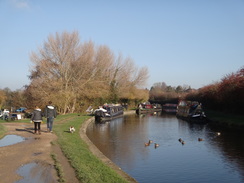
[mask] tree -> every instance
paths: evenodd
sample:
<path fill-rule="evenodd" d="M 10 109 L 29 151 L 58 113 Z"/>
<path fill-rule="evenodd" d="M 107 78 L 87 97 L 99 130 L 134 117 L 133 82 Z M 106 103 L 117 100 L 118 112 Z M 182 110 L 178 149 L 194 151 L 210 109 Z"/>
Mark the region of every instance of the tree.
<path fill-rule="evenodd" d="M 149 99 L 151 102 L 159 103 L 176 102 L 178 101 L 178 99 L 183 97 L 189 92 L 191 92 L 191 87 L 187 85 L 183 85 L 183 86 L 178 85 L 177 87 L 173 87 L 169 85 L 165 85 L 167 84 L 165 82 L 159 83 L 161 82 L 153 84 L 153 86 L 150 90 L 149 95 L 150 96 Z"/>
<path fill-rule="evenodd" d="M 104 45 L 96 47 L 92 41 L 80 43 L 78 32 L 63 32 L 62 34 L 56 33 L 55 36 L 50 35 L 43 45 L 37 52 L 32 52 L 31 57 L 33 64 L 30 76 L 31 82 L 27 89 L 28 96 L 33 102 L 44 106 L 47 101 L 51 100 L 57 105 L 59 112 L 64 113 L 77 111 L 77 109 L 83 107 L 89 102 L 103 102 L 101 101 L 117 102 L 122 95 L 126 90 L 134 87 L 138 87 L 143 85 L 148 77 L 148 73 L 146 68 L 139 69 L 135 67 L 132 60 L 128 58 L 124 59 L 120 54 L 117 59 L 108 47 Z"/>
<path fill-rule="evenodd" d="M 243 112 L 244 96 L 244 70 L 242 67 L 240 70 L 235 73 L 228 74 L 222 78 L 220 82 L 216 82 L 212 84 L 205 86 L 201 88 L 196 92 L 194 92 L 190 93 L 187 97 L 187 99 L 194 99 L 199 101 L 205 105 L 203 106 L 205 106 L 210 109 L 217 110 L 229 113 L 237 113 L 242 114 Z"/>
<path fill-rule="evenodd" d="M 0 108 L 1 110 L 4 106 L 6 101 L 6 95 L 4 91 L 5 90 L 0 90 Z"/>
<path fill-rule="evenodd" d="M 184 91 L 183 90 L 182 85 L 181 87 L 180 85 L 176 87 L 176 93 L 180 93 Z"/>

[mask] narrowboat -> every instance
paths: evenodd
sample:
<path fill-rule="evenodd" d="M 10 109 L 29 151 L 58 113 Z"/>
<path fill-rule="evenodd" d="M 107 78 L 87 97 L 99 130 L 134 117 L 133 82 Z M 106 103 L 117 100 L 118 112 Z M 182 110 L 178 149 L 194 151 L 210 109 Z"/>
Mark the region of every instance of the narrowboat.
<path fill-rule="evenodd" d="M 176 115 L 177 117 L 187 121 L 190 122 L 198 123 L 203 124 L 207 122 L 207 119 L 205 114 L 202 108 L 202 104 L 197 101 L 189 101 L 181 100 L 178 105 L 177 107 L 177 111 Z"/>
<path fill-rule="evenodd" d="M 98 122 L 103 122 L 111 120 L 115 118 L 120 117 L 123 115 L 124 111 L 123 107 L 119 104 L 108 104 L 101 106 L 97 109 L 94 111 L 95 121 Z"/>
<path fill-rule="evenodd" d="M 162 110 L 162 108 L 160 104 L 139 104 L 138 108 L 136 110 L 136 114 L 140 115 L 141 114 L 152 113 L 157 112 L 161 112 Z"/>

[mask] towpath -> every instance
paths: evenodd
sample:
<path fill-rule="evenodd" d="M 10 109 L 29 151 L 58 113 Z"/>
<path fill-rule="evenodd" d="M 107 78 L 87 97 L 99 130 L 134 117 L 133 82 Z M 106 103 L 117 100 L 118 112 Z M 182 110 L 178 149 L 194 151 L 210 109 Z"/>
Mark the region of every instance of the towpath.
<path fill-rule="evenodd" d="M 38 167 L 37 172 L 32 171 L 28 174 L 33 174 L 41 173 L 45 175 L 40 176 L 46 178 L 43 180 L 39 180 L 39 182 L 52 183 L 57 182 L 58 178 L 54 166 L 54 162 L 50 155 L 53 153 L 57 156 L 57 158 L 63 169 L 66 182 L 70 182 L 74 183 L 78 182 L 75 176 L 74 170 L 71 167 L 67 160 L 63 155 L 58 145 L 55 145 L 55 141 L 57 138 L 55 134 L 46 132 L 46 125 L 43 124 L 41 125 L 42 131 L 41 135 L 37 135 L 33 134 L 33 123 L 16 123 L 11 122 L 7 123 L 3 123 L 7 131 L 6 135 L 16 135 L 26 138 L 23 142 L 7 146 L 0 147 L 0 178 L 1 182 L 21 182 L 21 179 L 24 179 L 16 172 L 23 167 L 31 163 L 35 163 Z M 33 176 L 29 175 L 27 176 Z"/>

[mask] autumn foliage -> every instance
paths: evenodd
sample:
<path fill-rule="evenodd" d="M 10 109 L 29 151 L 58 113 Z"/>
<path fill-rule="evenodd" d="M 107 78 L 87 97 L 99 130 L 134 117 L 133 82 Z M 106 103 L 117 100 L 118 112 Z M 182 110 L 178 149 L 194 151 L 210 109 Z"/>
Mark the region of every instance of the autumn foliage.
<path fill-rule="evenodd" d="M 57 33 L 49 36 L 42 46 L 39 47 L 37 51 L 32 51 L 30 58 L 33 64 L 29 78 L 31 82 L 26 88 L 25 93 L 29 102 L 29 106 L 34 105 L 45 106 L 50 99 L 57 107 L 60 113 L 70 113 L 83 111 L 90 105 L 96 107 L 105 103 L 114 103 L 121 102 L 122 97 L 127 102 L 133 100 L 138 99 L 138 96 L 146 98 L 145 91 L 137 89 L 144 85 L 148 77 L 147 67 L 137 68 L 134 64 L 131 58 L 124 58 L 120 55 L 116 57 L 114 53 L 105 45 L 96 46 L 92 41 L 84 42 L 80 41 L 78 32 L 70 32 Z"/>
<path fill-rule="evenodd" d="M 223 112 L 234 113 L 243 114 L 244 108 L 244 67 L 243 67 L 235 73 L 228 74 L 222 78 L 220 82 L 217 82 L 213 84 L 208 85 L 200 89 L 195 93 L 190 93 L 186 98 L 190 100 L 197 100 L 203 103 L 205 107 L 210 108 L 208 109 L 218 110 Z"/>

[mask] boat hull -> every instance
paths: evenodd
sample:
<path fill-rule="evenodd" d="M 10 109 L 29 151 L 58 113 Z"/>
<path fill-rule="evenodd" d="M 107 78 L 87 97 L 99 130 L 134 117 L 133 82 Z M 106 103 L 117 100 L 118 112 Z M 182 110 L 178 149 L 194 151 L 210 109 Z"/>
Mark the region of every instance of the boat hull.
<path fill-rule="evenodd" d="M 178 115 L 176 115 L 176 117 L 183 120 L 191 123 L 204 124 L 208 123 L 208 121 L 206 117 L 194 117 L 190 116 L 186 117 Z"/>
<path fill-rule="evenodd" d="M 95 121 L 100 123 L 113 120 L 114 119 L 121 117 L 123 117 L 123 113 L 120 114 L 119 114 L 112 116 L 107 116 L 103 117 L 99 116 L 95 116 Z"/>

